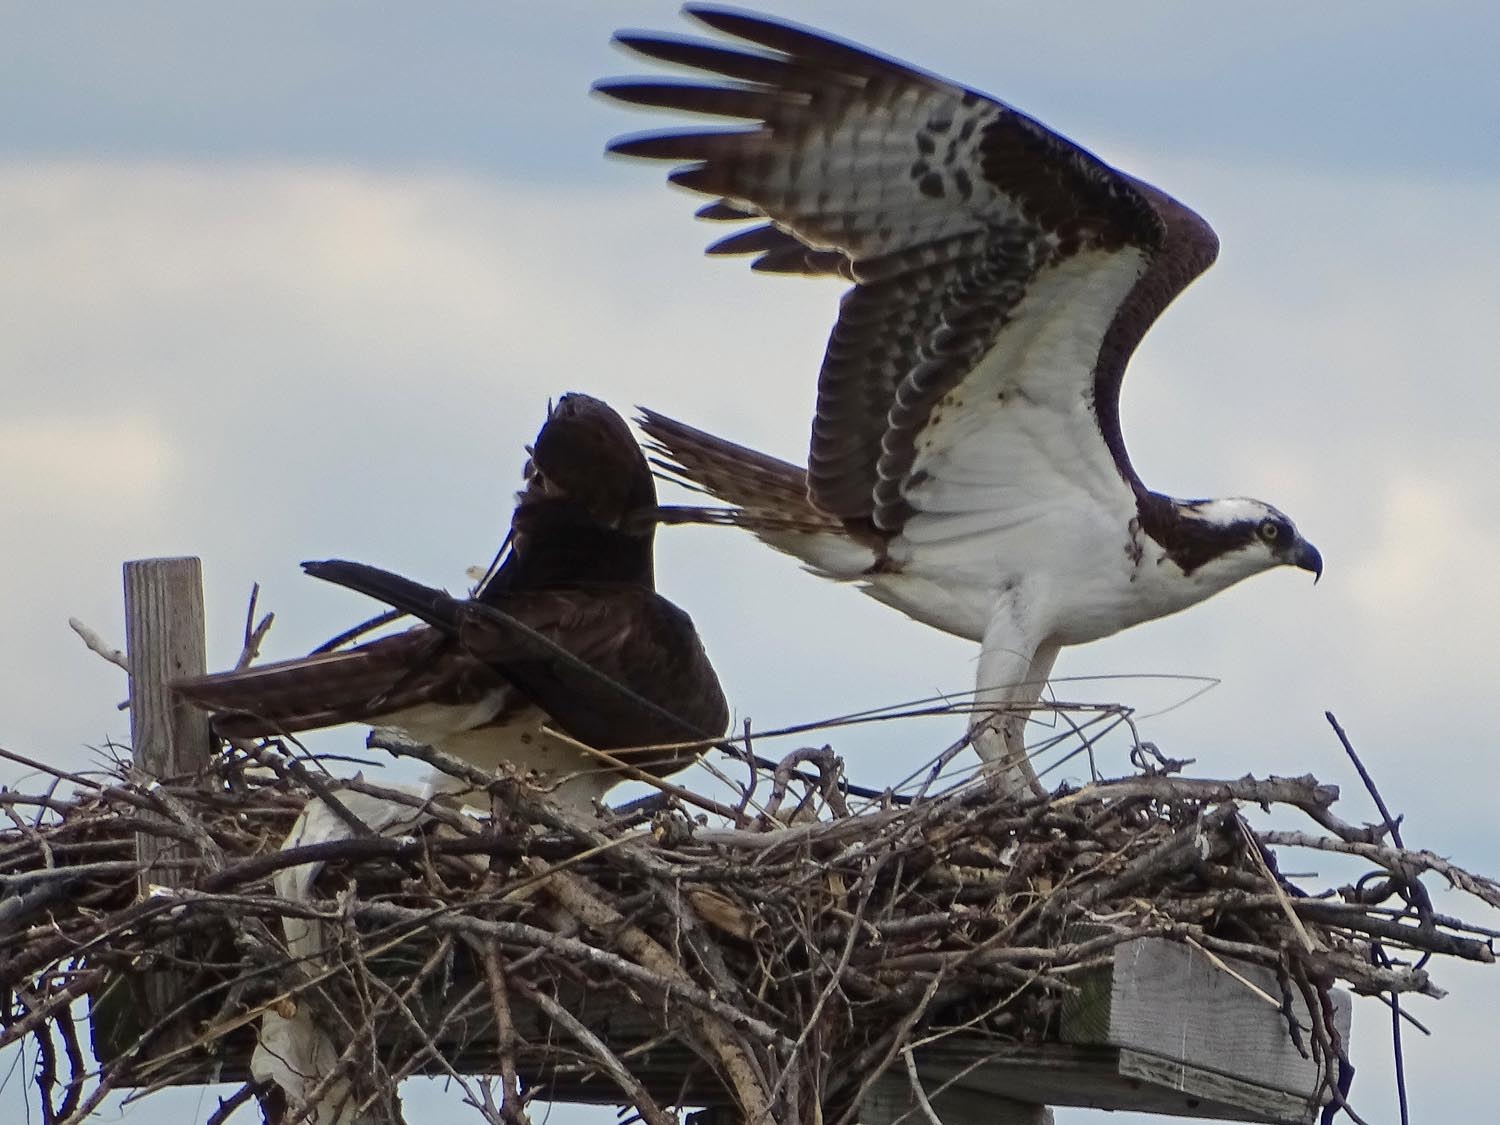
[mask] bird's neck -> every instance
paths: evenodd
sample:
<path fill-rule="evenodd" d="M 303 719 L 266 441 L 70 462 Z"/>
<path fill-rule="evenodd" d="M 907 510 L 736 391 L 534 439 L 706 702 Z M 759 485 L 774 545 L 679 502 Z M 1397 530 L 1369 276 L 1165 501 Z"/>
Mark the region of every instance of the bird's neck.
<path fill-rule="evenodd" d="M 644 533 L 624 531 L 600 523 L 581 507 L 566 501 L 548 500 L 524 505 L 515 514 L 511 550 L 499 572 L 484 589 L 497 592 L 590 582 L 621 583 L 654 587 L 654 525 L 647 525 Z"/>
<path fill-rule="evenodd" d="M 1225 530 L 1218 525 L 1193 517 L 1191 513 L 1198 501 L 1186 501 L 1155 492 L 1144 492 L 1137 497 L 1137 516 L 1140 532 L 1158 545 L 1169 559 L 1178 565 L 1184 574 L 1191 575 L 1207 563 L 1221 556 L 1230 545 L 1225 538 Z"/>
<path fill-rule="evenodd" d="M 519 588 L 586 582 L 627 583 L 654 587 L 653 549 L 650 539 L 627 535 L 612 529 L 594 527 L 578 530 L 562 537 L 544 536 L 530 540 L 517 555 L 514 581 Z"/>

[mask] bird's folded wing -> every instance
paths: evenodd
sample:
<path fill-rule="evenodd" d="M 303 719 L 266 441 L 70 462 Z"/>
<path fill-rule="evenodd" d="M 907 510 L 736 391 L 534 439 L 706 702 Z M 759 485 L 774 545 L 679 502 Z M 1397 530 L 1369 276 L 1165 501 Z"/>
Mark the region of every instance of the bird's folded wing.
<path fill-rule="evenodd" d="M 504 686 L 504 681 L 493 669 L 465 655 L 440 631 L 424 626 L 363 644 L 352 649 L 175 681 L 170 685 L 180 698 L 215 713 L 214 726 L 219 734 L 232 737 L 263 737 L 321 728 L 348 722 L 377 722 L 381 717 L 423 704 L 467 706 Z"/>
<path fill-rule="evenodd" d="M 304 564 L 308 573 L 367 594 L 420 617 L 453 636 L 466 658 L 490 669 L 548 714 L 553 725 L 590 747 L 612 751 L 715 738 L 723 734 L 729 715 L 721 687 L 688 616 L 649 588 L 608 584 L 582 584 L 564 589 L 509 591 L 485 603 L 455 598 L 375 567 L 336 560 Z M 653 762 L 677 758 L 647 751 L 643 759 Z"/>

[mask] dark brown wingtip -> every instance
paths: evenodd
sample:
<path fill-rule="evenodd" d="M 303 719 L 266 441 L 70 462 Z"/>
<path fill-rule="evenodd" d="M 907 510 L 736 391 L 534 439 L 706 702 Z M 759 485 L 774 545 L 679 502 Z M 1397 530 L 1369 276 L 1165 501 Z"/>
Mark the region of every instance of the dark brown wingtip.
<path fill-rule="evenodd" d="M 384 569 L 360 563 L 336 559 L 302 562 L 302 568 L 308 575 L 355 591 L 385 603 L 440 629 L 451 630 L 456 627 L 459 602 L 445 591 L 424 585 Z"/>
<path fill-rule="evenodd" d="M 701 206 L 695 213 L 695 218 L 708 221 L 733 221 L 750 220 L 760 217 L 759 212 L 736 205 L 727 200 L 719 200 Z"/>
<path fill-rule="evenodd" d="M 793 237 L 771 224 L 765 224 L 739 231 L 715 241 L 706 248 L 705 253 L 712 256 L 723 255 L 756 254 L 774 250 L 785 250 L 789 247 L 807 249 Z"/>
<path fill-rule="evenodd" d="M 734 153 L 741 145 L 750 144 L 763 135 L 761 130 L 718 129 L 698 132 L 685 132 L 681 130 L 658 131 L 630 134 L 611 140 L 606 147 L 607 152 L 619 156 L 642 159 L 684 161 L 703 161 Z"/>
<path fill-rule="evenodd" d="M 838 39 L 806 26 L 743 9 L 724 5 L 688 3 L 682 9 L 685 16 L 715 31 L 742 41 L 791 56 L 811 55 L 827 61 L 851 55 L 861 58 L 867 53 L 855 45 Z"/>
<path fill-rule="evenodd" d="M 806 106 L 810 100 L 807 94 L 773 88 L 748 88 L 735 85 L 711 85 L 683 80 L 674 81 L 616 78 L 597 81 L 592 88 L 596 94 L 630 105 L 724 118 L 758 121 L 783 111 L 790 106 Z"/>
<path fill-rule="evenodd" d="M 792 21 L 771 18 L 743 9 L 713 5 L 688 4 L 683 8 L 686 15 L 709 28 L 774 54 L 768 57 L 779 65 L 812 66 L 852 75 L 870 76 L 875 75 L 898 76 L 908 79 L 931 80 L 932 76 L 899 60 L 865 46 Z"/>

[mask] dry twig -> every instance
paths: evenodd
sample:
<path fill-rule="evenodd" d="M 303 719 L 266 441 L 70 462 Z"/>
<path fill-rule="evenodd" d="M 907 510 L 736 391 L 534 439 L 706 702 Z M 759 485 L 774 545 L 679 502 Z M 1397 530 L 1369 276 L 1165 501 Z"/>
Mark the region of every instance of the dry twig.
<path fill-rule="evenodd" d="M 833 753 L 797 751 L 773 769 L 766 808 L 774 814 L 795 775 L 818 801 L 789 824 L 703 799 L 691 807 L 722 814 L 704 824 L 669 806 L 649 831 L 570 816 L 524 786 L 419 748 L 411 750 L 492 798 L 499 815 L 491 824 L 405 794 L 354 781 L 349 789 L 402 804 L 425 826 L 398 840 L 369 834 L 277 851 L 307 799 L 337 797 L 328 782 L 269 748 L 246 746 L 217 765 L 222 786 L 65 774 L 13 755 L 53 779 L 36 794 L 0 793 L 7 829 L 0 833 L 0 979 L 11 993 L 0 1017 L 0 1045 L 31 1035 L 38 1045 L 40 1095 L 52 1120 L 82 1119 L 118 1086 L 173 1081 L 244 1056 L 261 1011 L 290 1002 L 313 1013 L 340 1049 L 319 1090 L 350 1080 L 363 1103 L 393 1105 L 400 1078 L 423 1070 L 463 1080 L 472 1104 L 495 1125 L 522 1125 L 537 1091 L 599 1098 L 600 1082 L 651 1125 L 665 1125 L 684 1101 L 734 1103 L 746 1121 L 853 1120 L 865 1081 L 945 1036 L 995 1036 L 1042 1045 L 1054 1031 L 1060 998 L 1121 943 L 1150 935 L 1186 942 L 1250 986 L 1229 958 L 1275 969 L 1288 996 L 1301 989 L 1312 1026 L 1306 1045 L 1317 1059 L 1336 1060 L 1343 1049 L 1322 998 L 1335 979 L 1360 993 L 1440 992 L 1416 956 L 1493 960 L 1492 929 L 1427 911 L 1419 919 L 1377 903 L 1364 885 L 1310 894 L 1281 877 L 1269 847 L 1334 851 L 1363 860 L 1403 887 L 1430 872 L 1491 906 L 1500 905 L 1500 885 L 1381 830 L 1346 824 L 1331 812 L 1338 792 L 1307 777 L 1205 781 L 1153 773 L 1003 805 L 979 786 L 852 813 Z M 88 1070 L 70 1009 L 150 967 L 183 976 L 184 1009 L 116 1027 L 98 1072 Z M 184 886 L 158 898 L 137 899 L 135 837 L 141 831 L 173 840 Z M 320 965 L 301 966 L 277 936 L 285 919 L 309 919 L 330 936 Z M 276 872 L 311 861 L 325 865 L 314 902 L 286 902 L 272 888 Z M 1256 830 L 1242 818 L 1255 805 L 1301 814 L 1308 829 Z M 501 1074 L 499 1102 L 462 1076 L 478 1071 Z M 194 1032 L 164 1053 L 153 1037 L 178 1024 Z M 220 1109 L 220 1119 L 258 1094 L 248 1085 Z M 1374 945 L 1411 962 L 1372 960 Z M 916 1114 L 933 1113 L 918 1083 Z"/>

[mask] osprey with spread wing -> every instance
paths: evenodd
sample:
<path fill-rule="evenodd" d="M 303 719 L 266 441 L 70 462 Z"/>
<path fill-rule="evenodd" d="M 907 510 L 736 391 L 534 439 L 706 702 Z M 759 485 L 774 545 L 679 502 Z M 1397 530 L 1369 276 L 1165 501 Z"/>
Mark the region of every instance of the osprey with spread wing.
<path fill-rule="evenodd" d="M 1022 745 L 1025 713 L 1039 698 L 1059 650 L 1189 607 L 1251 575 L 1285 564 L 1321 574 L 1320 554 L 1278 509 L 1252 499 L 1178 500 L 1147 488 L 1130 464 L 1120 426 L 1119 394 L 1127 361 L 1154 319 L 1217 255 L 1216 235 L 1194 212 L 995 99 L 860 48 L 787 24 L 719 8 L 689 6 L 690 16 L 752 48 L 629 33 L 616 39 L 646 58 L 713 75 L 712 82 L 623 79 L 598 83 L 600 93 L 628 103 L 735 120 L 740 128 L 636 135 L 611 144 L 622 155 L 684 162 L 669 179 L 713 198 L 698 214 L 711 220 L 768 220 L 713 244 L 710 254 L 753 253 L 760 271 L 841 275 L 851 281 L 823 360 L 806 470 L 647 411 L 642 424 L 678 475 L 734 507 L 703 518 L 737 523 L 827 578 L 858 582 L 867 594 L 921 621 L 980 643 L 975 744 L 1011 789 L 1036 782 Z"/>

